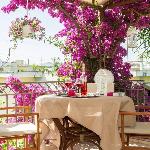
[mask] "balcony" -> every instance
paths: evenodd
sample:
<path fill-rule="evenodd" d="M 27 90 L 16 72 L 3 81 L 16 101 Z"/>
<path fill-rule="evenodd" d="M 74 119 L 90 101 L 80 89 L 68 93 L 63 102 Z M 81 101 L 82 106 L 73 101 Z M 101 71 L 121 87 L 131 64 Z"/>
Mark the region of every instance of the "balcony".
<path fill-rule="evenodd" d="M 15 82 L 13 84 L 13 86 L 17 86 L 18 90 L 15 90 L 15 88 L 10 88 L 10 86 L 5 83 L 0 83 L 0 99 L 1 99 L 0 103 L 0 107 L 7 107 L 19 105 L 24 106 L 22 105 L 27 105 L 32 106 L 32 110 L 34 111 L 35 101 L 36 98 L 41 95 L 50 94 L 57 94 L 63 90 L 64 86 L 64 82 L 54 81 L 45 82 L 24 82 L 20 84 L 21 83 Z M 123 90 L 123 88 L 119 88 L 122 87 L 119 85 L 123 84 L 123 81 L 115 84 L 117 88 L 116 87 L 116 91 L 123 91 L 129 96 L 133 99 L 135 104 L 142 104 L 146 102 L 148 97 L 145 97 L 146 93 L 146 90 L 142 88 L 143 82 L 141 81 L 131 81 L 132 85 L 131 83 L 130 89 L 129 86 L 127 89 L 125 86 Z M 30 87 L 27 91 L 26 87 L 24 92 L 24 88 L 22 88 L 23 86 Z M 142 96 L 141 98 L 141 94 L 142 92 Z M 124 84 L 126 83 L 125 81 Z M 139 86 L 136 86 L 137 85 Z M 135 88 L 136 87 L 138 88 Z"/>

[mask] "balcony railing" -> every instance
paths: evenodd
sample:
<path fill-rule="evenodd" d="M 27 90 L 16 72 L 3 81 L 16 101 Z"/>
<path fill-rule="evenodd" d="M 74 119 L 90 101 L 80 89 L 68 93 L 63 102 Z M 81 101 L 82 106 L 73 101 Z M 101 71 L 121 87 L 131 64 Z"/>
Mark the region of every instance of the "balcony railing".
<path fill-rule="evenodd" d="M 115 84 L 115 91 L 120 92 L 125 92 L 125 96 L 126 95 L 132 98 L 135 104 L 139 105 L 140 104 L 146 104 L 149 99 L 148 93 L 148 89 L 146 87 L 145 89 L 146 82 L 145 84 L 144 80 L 123 80 L 121 81 L 116 81 Z"/>
<path fill-rule="evenodd" d="M 20 92 L 22 93 L 16 92 L 12 89 L 5 83 L 0 83 L 0 106 L 3 107 L 13 106 L 18 104 L 19 103 L 23 105 L 27 105 L 28 103 L 26 102 L 27 98 L 29 99 L 30 97 L 30 105 L 34 105 L 35 100 L 36 96 L 39 96 L 45 94 L 58 94 L 59 92 L 64 90 L 64 82 L 58 81 L 48 81 L 44 82 L 23 82 L 24 85 L 29 86 L 34 85 L 38 85 L 38 87 L 44 88 L 44 92 L 42 93 L 38 92 L 38 90 L 32 90 L 29 92 Z M 145 84 L 143 80 L 134 80 L 130 81 L 121 81 L 115 82 L 115 91 L 120 92 L 125 92 L 125 94 L 133 99 L 135 104 L 145 104 L 149 99 L 148 95 L 148 91 L 145 87 Z M 20 103 L 19 100 L 18 100 L 20 97 Z M 22 100 L 22 104 L 21 102 Z"/>
<path fill-rule="evenodd" d="M 11 88 L 5 83 L 0 83 L 0 107 L 6 107 L 13 106 L 17 105 L 19 97 L 20 97 L 20 101 L 22 101 L 22 105 L 27 105 L 26 101 L 27 97 L 30 98 L 30 105 L 32 105 L 34 103 L 36 96 L 40 96 L 40 91 L 38 94 L 38 90 L 31 90 L 31 92 L 17 92 L 15 91 Z M 38 85 L 38 89 L 40 86 L 42 90 L 43 87 L 44 91 L 41 95 L 44 94 L 57 94 L 62 91 L 64 86 L 64 82 L 58 81 L 49 81 L 45 82 L 23 82 L 24 85 L 28 87 L 34 85 Z M 21 102 L 20 103 L 21 105 Z"/>

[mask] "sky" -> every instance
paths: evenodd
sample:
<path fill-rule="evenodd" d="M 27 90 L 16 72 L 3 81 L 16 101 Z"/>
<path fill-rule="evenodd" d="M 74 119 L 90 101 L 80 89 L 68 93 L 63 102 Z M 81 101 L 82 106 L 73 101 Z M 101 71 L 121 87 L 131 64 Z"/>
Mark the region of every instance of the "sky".
<path fill-rule="evenodd" d="M 52 58 L 56 57 L 60 57 L 60 58 L 63 62 L 63 55 L 58 48 L 53 45 L 47 44 L 49 43 L 44 43 L 41 41 L 39 41 L 31 39 L 26 39 L 22 41 L 24 42 L 19 42 L 17 49 L 13 50 L 11 50 L 10 63 L 11 61 L 20 60 L 25 60 L 26 64 L 28 59 L 29 59 L 30 63 L 33 64 L 39 64 L 47 62 L 50 62 Z M 20 8 L 14 12 L 8 13 L 10 14 L 4 13 L 1 9 L 0 12 L 0 38 L 0 60 L 5 61 L 8 55 L 9 50 L 10 46 L 11 48 L 12 42 L 10 42 L 10 37 L 8 36 L 9 28 L 10 24 L 11 26 L 11 21 L 15 20 L 16 18 L 20 18 L 24 17 L 27 13 L 26 9 Z M 30 10 L 29 13 L 29 18 L 36 17 L 40 20 L 41 20 L 41 24 L 44 28 L 45 26 L 46 34 L 47 35 L 53 36 L 57 33 L 62 29 L 63 29 L 63 24 L 59 23 L 59 20 L 51 17 L 46 11 L 44 12 L 41 11 L 37 9 L 38 10 Z M 0 3 L 0 8 L 5 5 L 8 4 L 9 0 L 1 0 Z"/>

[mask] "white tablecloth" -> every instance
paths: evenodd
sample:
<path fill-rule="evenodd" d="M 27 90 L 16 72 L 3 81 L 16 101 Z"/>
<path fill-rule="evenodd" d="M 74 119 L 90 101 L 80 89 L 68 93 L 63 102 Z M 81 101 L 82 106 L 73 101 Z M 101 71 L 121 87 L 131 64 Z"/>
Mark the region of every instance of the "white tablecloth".
<path fill-rule="evenodd" d="M 53 118 L 62 118 L 66 116 L 70 117 L 71 118 L 80 124 L 84 126 L 93 131 L 100 136 L 101 140 L 101 146 L 103 150 L 120 150 L 121 148 L 121 142 L 118 130 L 118 120 L 119 110 L 126 111 L 135 111 L 134 105 L 132 99 L 126 96 L 121 97 L 117 96 L 105 96 L 89 98 L 80 98 L 62 97 L 51 95 L 44 95 L 37 98 L 35 108 L 37 113 L 38 111 L 41 120 L 42 119 L 49 119 L 50 121 L 51 134 L 55 134 L 55 130 L 54 125 L 51 121 L 50 119 Z M 133 126 L 135 123 L 135 118 L 134 118 L 130 116 L 126 119 L 126 123 L 127 127 L 128 125 Z M 43 134 L 48 134 L 44 132 L 44 126 L 43 129 Z M 58 146 L 59 142 L 54 143 Z M 44 139 L 45 135 L 43 135 Z M 54 135 L 57 136 L 59 135 Z"/>

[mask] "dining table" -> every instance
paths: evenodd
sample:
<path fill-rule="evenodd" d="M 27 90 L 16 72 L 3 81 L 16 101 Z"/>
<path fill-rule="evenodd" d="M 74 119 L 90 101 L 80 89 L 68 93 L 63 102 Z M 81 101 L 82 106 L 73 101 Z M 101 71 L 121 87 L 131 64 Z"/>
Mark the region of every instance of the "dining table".
<path fill-rule="evenodd" d="M 133 100 L 130 97 L 126 96 L 98 96 L 76 97 L 72 97 L 52 95 L 42 95 L 37 98 L 35 104 L 35 111 L 39 113 L 39 118 L 40 118 L 42 134 L 41 137 L 41 142 L 50 132 L 51 139 L 54 140 L 54 144 L 58 147 L 59 147 L 60 141 L 60 137 L 58 129 L 55 126 L 52 119 L 55 118 L 63 118 L 67 116 L 75 121 L 81 125 L 89 129 L 99 135 L 101 140 L 100 145 L 103 150 L 120 150 L 122 145 L 120 136 L 119 132 L 120 122 L 119 111 L 135 111 L 135 108 Z M 136 118 L 132 116 L 127 116 L 125 119 L 125 126 L 134 126 L 136 121 Z"/>

